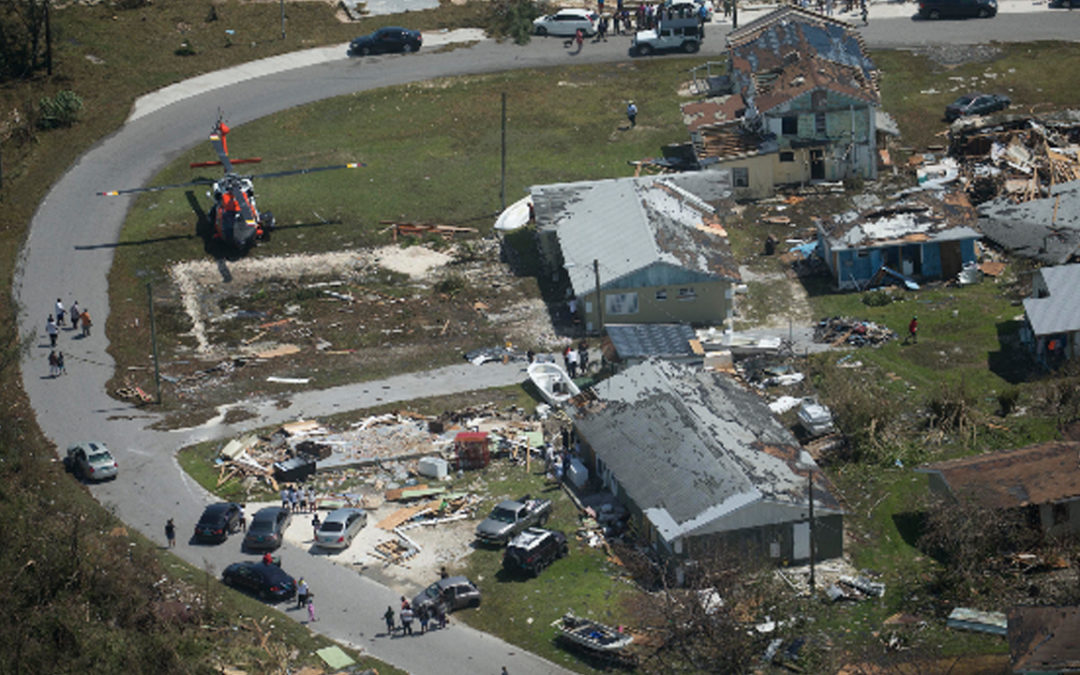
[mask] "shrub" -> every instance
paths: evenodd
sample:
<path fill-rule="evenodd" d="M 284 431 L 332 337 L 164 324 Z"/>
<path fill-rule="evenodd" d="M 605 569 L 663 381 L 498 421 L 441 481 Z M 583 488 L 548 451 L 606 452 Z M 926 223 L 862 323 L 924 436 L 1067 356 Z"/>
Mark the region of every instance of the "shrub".
<path fill-rule="evenodd" d="M 997 399 L 999 406 L 999 412 L 1002 417 L 1005 417 L 1015 410 L 1020 394 L 1019 388 L 1011 387 L 997 394 Z"/>
<path fill-rule="evenodd" d="M 862 301 L 865 305 L 873 307 L 878 307 L 887 305 L 891 303 L 893 299 L 891 294 L 884 290 L 879 289 L 865 293 L 862 298 Z"/>
<path fill-rule="evenodd" d="M 441 280 L 435 284 L 434 289 L 436 293 L 446 295 L 452 298 L 463 291 L 466 285 L 465 279 L 460 275 L 455 274 L 447 277 Z"/>
<path fill-rule="evenodd" d="M 516 44 L 526 44 L 530 42 L 533 29 L 532 21 L 544 13 L 543 6 L 528 0 L 497 0 L 491 4 L 491 14 L 486 28 L 489 33 L 496 38 L 509 37 L 513 39 Z"/>
<path fill-rule="evenodd" d="M 189 40 L 185 39 L 181 44 L 174 52 L 175 55 L 180 56 L 191 56 L 196 55 L 197 52 L 191 44 Z"/>
<path fill-rule="evenodd" d="M 77 119 L 79 111 L 83 108 L 83 100 L 71 90 L 62 90 L 52 97 L 43 97 L 39 103 L 39 110 L 38 127 L 44 129 L 49 129 L 72 126 Z"/>

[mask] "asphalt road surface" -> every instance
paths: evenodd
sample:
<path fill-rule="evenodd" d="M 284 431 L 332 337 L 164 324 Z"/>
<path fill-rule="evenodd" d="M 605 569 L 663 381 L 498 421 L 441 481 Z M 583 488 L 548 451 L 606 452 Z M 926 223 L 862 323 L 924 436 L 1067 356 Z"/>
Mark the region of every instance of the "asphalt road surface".
<path fill-rule="evenodd" d="M 537 39 L 525 47 L 488 41 L 444 53 L 350 59 L 332 50 L 305 67 L 282 71 L 253 65 L 239 81 L 223 75 L 217 89 L 174 91 L 175 99 L 160 99 L 81 157 L 56 184 L 38 208 L 19 259 L 13 294 L 19 313 L 19 333 L 34 338 L 22 361 L 23 382 L 44 433 L 62 449 L 74 441 L 100 439 L 112 447 L 121 465 L 119 480 L 89 489 L 125 522 L 162 544 L 165 519 L 175 517 L 180 535 L 176 554 L 215 574 L 240 556 L 238 540 L 214 547 L 188 545 L 186 538 L 209 495 L 181 472 L 173 456 L 177 449 L 196 440 L 229 437 L 256 426 L 394 401 L 510 383 L 525 379 L 520 367 L 497 364 L 459 367 L 295 396 L 290 409 L 262 408 L 259 417 L 235 426 L 212 425 L 176 433 L 147 430 L 153 415 L 109 398 L 104 387 L 113 370 L 102 329 L 108 318 L 106 275 L 130 199 L 94 197 L 100 190 L 143 185 L 181 151 L 204 141 L 220 107 L 224 107 L 233 126 L 315 100 L 369 89 L 445 76 L 577 63 L 609 62 L 627 58 L 628 37 L 620 36 L 603 43 L 587 43 L 580 54 L 571 55 L 557 38 Z M 411 639 L 379 638 L 382 610 L 396 602 L 397 593 L 351 571 L 292 547 L 282 551 L 285 570 L 308 579 L 318 600 L 317 630 L 413 673 L 496 673 L 505 664 L 513 674 L 564 672 L 559 666 L 456 622 L 451 630 Z M 891 46 L 1045 39 L 1075 40 L 1080 34 L 1080 13 L 1057 12 L 1034 6 L 1030 13 L 1005 13 L 1004 4 L 1018 0 L 1003 0 L 1003 13 L 992 20 L 923 22 L 904 17 L 915 5 L 874 5 L 864 35 L 870 45 Z M 62 331 L 59 346 L 67 356 L 68 377 L 49 380 L 44 322 L 58 296 L 88 308 L 95 323 L 92 336 L 77 340 L 72 331 Z M 711 26 L 701 55 L 721 55 L 727 26 Z M 621 102 L 613 102 L 612 117 L 621 115 Z"/>

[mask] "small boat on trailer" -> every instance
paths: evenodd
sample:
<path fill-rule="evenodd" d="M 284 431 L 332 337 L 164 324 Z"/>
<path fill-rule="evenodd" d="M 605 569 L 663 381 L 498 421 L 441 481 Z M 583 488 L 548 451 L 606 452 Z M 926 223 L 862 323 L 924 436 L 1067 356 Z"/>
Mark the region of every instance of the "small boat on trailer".
<path fill-rule="evenodd" d="M 568 375 L 564 369 L 555 363 L 536 361 L 528 366 L 527 372 L 530 379 L 547 401 L 552 405 L 557 407 L 561 406 L 569 400 L 580 393 L 580 389 Z"/>
<path fill-rule="evenodd" d="M 637 659 L 635 654 L 628 649 L 633 640 L 632 636 L 617 629 L 587 618 L 579 617 L 572 613 L 566 613 L 551 624 L 556 630 L 560 639 L 569 644 L 607 661 L 624 665 L 634 665 Z"/>

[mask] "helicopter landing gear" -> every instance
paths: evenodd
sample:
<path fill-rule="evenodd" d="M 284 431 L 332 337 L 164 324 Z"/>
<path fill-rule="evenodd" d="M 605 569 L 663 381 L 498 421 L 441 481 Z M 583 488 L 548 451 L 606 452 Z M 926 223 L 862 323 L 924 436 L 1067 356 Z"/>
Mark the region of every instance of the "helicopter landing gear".
<path fill-rule="evenodd" d="M 271 212 L 262 212 L 259 227 L 260 234 L 259 239 L 261 241 L 270 241 L 271 232 L 274 228 L 275 224 L 275 218 Z"/>

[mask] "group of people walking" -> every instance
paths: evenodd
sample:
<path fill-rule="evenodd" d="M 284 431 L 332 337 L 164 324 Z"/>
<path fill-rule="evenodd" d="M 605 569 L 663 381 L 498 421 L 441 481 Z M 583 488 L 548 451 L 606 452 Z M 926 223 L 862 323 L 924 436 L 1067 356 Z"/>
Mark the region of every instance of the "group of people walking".
<path fill-rule="evenodd" d="M 414 635 L 413 628 L 414 621 L 419 623 L 419 634 L 421 635 L 436 628 L 445 629 L 447 625 L 447 618 L 444 606 L 440 603 L 436 603 L 430 607 L 425 604 L 414 609 L 403 595 L 400 610 L 398 614 L 400 620 L 401 636 Z M 395 613 L 392 607 L 388 606 L 383 616 L 389 636 L 394 636 L 398 630 L 395 624 Z"/>
<path fill-rule="evenodd" d="M 88 310 L 79 307 L 78 301 L 74 302 L 69 309 L 64 306 L 62 300 L 58 298 L 55 305 L 54 312 L 48 315 L 45 330 L 50 342 L 49 347 L 51 351 L 48 358 L 50 369 L 50 377 L 56 377 L 67 373 L 64 353 L 56 349 L 60 330 L 66 327 L 66 320 L 70 318 L 71 330 L 78 330 L 81 324 L 81 337 L 85 338 L 90 336 L 92 321 Z"/>

